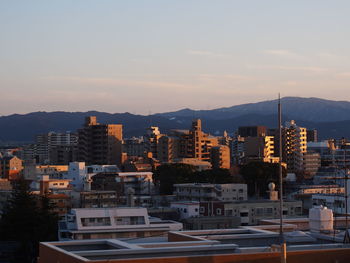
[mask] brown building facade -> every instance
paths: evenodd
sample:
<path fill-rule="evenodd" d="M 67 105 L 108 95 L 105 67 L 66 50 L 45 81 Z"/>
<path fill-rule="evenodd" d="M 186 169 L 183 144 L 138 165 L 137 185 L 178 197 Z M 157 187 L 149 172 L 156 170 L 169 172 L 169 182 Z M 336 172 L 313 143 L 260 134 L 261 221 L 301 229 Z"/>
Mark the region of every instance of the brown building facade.
<path fill-rule="evenodd" d="M 116 165 L 114 164 L 120 165 L 122 160 L 122 124 L 98 124 L 95 116 L 91 116 L 86 118 L 85 124 L 83 128 L 78 130 L 78 160 L 84 162 L 88 164 L 97 164 L 102 165 L 107 164 Z"/>

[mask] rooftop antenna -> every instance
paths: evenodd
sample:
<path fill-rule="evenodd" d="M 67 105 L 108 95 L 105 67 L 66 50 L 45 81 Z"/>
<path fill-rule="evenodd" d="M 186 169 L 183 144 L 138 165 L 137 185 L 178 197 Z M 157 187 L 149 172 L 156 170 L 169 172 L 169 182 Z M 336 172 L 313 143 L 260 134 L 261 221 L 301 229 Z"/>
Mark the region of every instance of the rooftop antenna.
<path fill-rule="evenodd" d="M 344 187 L 345 197 L 345 231 L 344 236 L 343 243 L 350 243 L 350 237 L 348 229 L 348 188 L 348 174 L 346 162 L 346 153 L 347 147 L 346 142 L 343 143 L 344 153 L 344 179 L 345 183 Z"/>
<path fill-rule="evenodd" d="M 279 180 L 280 190 L 279 188 L 280 196 L 279 202 L 280 214 L 280 228 L 279 232 L 280 236 L 281 258 L 281 263 L 286 263 L 286 243 L 284 239 L 283 230 L 283 187 L 282 162 L 282 117 L 281 104 L 280 93 L 278 96 L 278 117 L 279 137 Z"/>

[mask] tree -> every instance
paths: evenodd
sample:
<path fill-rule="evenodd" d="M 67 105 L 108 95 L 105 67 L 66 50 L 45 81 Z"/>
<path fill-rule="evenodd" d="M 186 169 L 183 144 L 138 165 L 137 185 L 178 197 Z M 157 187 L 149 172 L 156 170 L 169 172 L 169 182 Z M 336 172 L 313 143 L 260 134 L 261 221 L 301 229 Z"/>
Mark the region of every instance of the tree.
<path fill-rule="evenodd" d="M 190 183 L 211 183 L 215 184 L 238 183 L 243 183 L 238 177 L 233 177 L 228 169 L 213 169 L 201 171 L 196 171 L 194 166 L 186 164 L 177 163 L 173 164 L 165 164 L 158 167 L 154 174 L 153 178 L 159 188 L 161 194 L 173 194 L 173 184 Z"/>
<path fill-rule="evenodd" d="M 233 177 L 228 169 L 224 169 L 218 168 L 220 169 L 213 169 L 195 172 L 193 176 L 192 182 L 205 183 L 221 184 L 236 183 L 235 177 Z"/>
<path fill-rule="evenodd" d="M 257 162 L 251 162 L 247 164 L 242 166 L 241 167 L 240 172 L 248 188 L 248 195 L 253 196 L 260 197 L 261 195 L 265 195 L 268 190 L 268 184 L 273 181 L 276 185 L 276 187 L 279 187 L 279 164 L 275 163 Z M 286 175 L 286 171 L 283 166 L 283 177 L 287 176 Z"/>
<path fill-rule="evenodd" d="M 8 201 L 2 214 L 0 222 L 0 240 L 5 241 L 15 241 L 19 243 L 19 250 L 16 254 L 16 262 L 34 262 L 38 254 L 38 250 L 39 242 L 57 240 L 57 223 L 58 219 L 56 215 L 51 213 L 51 206 L 48 199 L 45 197 L 39 198 L 30 192 L 28 183 L 24 179 L 20 179 L 14 184 L 14 188 L 11 197 Z"/>
<path fill-rule="evenodd" d="M 174 164 L 165 164 L 158 167 L 157 168 L 153 176 L 154 180 L 158 186 L 161 194 L 173 194 L 173 185 L 179 183 L 189 183 L 192 181 L 191 179 L 195 170 L 195 167 L 187 164 L 176 163 Z"/>

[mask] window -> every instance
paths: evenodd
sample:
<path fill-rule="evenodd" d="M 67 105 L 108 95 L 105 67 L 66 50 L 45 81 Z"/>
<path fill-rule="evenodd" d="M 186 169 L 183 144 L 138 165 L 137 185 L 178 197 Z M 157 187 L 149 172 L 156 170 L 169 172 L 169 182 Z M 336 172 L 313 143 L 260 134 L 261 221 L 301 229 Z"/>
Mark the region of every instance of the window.
<path fill-rule="evenodd" d="M 205 208 L 203 206 L 199 208 L 199 212 L 204 213 L 205 212 Z"/>
<path fill-rule="evenodd" d="M 263 215 L 264 211 L 264 209 L 262 208 L 256 208 L 256 215 Z"/>
<path fill-rule="evenodd" d="M 273 212 L 273 208 L 266 208 L 266 213 L 268 214 L 272 214 Z"/>
<path fill-rule="evenodd" d="M 145 220 L 143 216 L 131 216 L 127 217 L 115 217 L 115 221 L 116 225 L 138 225 L 145 224 Z"/>
<path fill-rule="evenodd" d="M 218 208 L 217 207 L 216 212 L 217 215 L 221 215 L 222 210 L 220 209 L 222 208 Z"/>
<path fill-rule="evenodd" d="M 108 217 L 100 217 L 96 218 L 81 218 L 82 225 L 85 226 L 110 226 L 111 224 L 110 218 Z"/>

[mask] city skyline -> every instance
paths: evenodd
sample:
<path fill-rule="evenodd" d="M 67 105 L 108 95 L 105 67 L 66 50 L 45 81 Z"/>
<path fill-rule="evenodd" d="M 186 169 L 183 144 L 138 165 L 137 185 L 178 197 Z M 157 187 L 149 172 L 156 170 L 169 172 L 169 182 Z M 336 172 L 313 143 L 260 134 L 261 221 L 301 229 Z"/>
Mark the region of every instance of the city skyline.
<path fill-rule="evenodd" d="M 336 5 L 328 1 L 295 1 L 291 2 L 267 1 L 221 1 L 217 3 L 209 1 L 189 1 L 165 2 L 155 0 L 134 2 L 114 1 L 77 1 L 73 4 L 68 1 L 53 2 L 39 1 L 33 2 L 5 1 L 0 4 L 0 32 L 3 37 L 0 52 L 2 63 L 0 67 L 0 115 L 38 111 L 81 111 L 94 110 L 108 112 L 128 112 L 143 114 L 172 111 L 187 108 L 204 110 L 274 99 L 279 92 L 284 96 L 313 97 L 335 100 L 350 100 L 350 94 L 346 92 L 350 74 L 350 60 L 349 39 L 346 34 L 350 21 L 346 11 L 350 6 L 347 1 L 338 1 Z"/>

